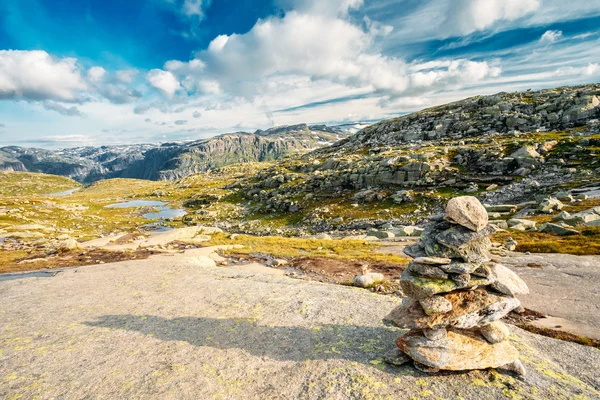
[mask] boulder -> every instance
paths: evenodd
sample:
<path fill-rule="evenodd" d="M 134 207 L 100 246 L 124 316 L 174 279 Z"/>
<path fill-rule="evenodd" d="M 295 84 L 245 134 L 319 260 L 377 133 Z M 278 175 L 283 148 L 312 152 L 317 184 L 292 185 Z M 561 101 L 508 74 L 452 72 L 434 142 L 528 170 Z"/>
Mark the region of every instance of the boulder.
<path fill-rule="evenodd" d="M 59 245 L 59 249 L 62 250 L 70 251 L 75 250 L 79 248 L 79 244 L 76 240 L 71 238 L 61 242 Z"/>
<path fill-rule="evenodd" d="M 372 230 L 367 233 L 367 236 L 371 236 L 380 239 L 394 238 L 395 236 L 394 232 L 384 231 Z"/>
<path fill-rule="evenodd" d="M 580 232 L 574 229 L 564 227 L 556 224 L 550 223 L 544 223 L 538 227 L 537 231 L 543 233 L 547 233 L 562 236 L 578 235 Z"/>
<path fill-rule="evenodd" d="M 528 158 L 532 159 L 539 158 L 542 156 L 535 150 L 537 149 L 533 146 L 523 146 L 509 156 L 508 157 L 513 159 L 520 158 Z"/>
<path fill-rule="evenodd" d="M 547 198 L 549 199 L 545 199 L 541 202 L 540 203 L 538 207 L 538 211 L 545 213 L 550 213 L 553 211 L 561 211 L 564 206 L 564 204 L 559 200 L 555 198 Z"/>
<path fill-rule="evenodd" d="M 454 223 L 461 225 L 473 231 L 477 232 L 485 228 L 488 224 L 488 215 L 486 210 L 476 197 L 469 196 L 464 196 L 451 199 L 448 203 L 445 210 L 447 220 Z"/>
<path fill-rule="evenodd" d="M 399 337 L 396 343 L 400 350 L 417 362 L 436 369 L 445 370 L 467 370 L 497 368 L 517 361 L 519 356 L 517 351 L 508 341 L 492 344 L 476 333 L 467 331 L 448 331 L 446 338 L 433 341 L 429 339 L 420 331 L 411 331 L 403 336 Z"/>
<path fill-rule="evenodd" d="M 384 281 L 385 279 L 383 274 L 370 272 L 364 272 L 361 274 L 356 276 L 353 281 L 353 285 L 358 287 L 369 288 L 375 285 Z"/>

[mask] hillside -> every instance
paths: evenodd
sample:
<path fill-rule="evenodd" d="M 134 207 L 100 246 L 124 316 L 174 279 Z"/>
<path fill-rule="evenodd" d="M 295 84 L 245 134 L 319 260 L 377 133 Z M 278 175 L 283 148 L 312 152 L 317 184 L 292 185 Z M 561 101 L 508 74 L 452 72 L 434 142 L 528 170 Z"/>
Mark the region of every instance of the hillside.
<path fill-rule="evenodd" d="M 600 122 L 600 84 L 577 87 L 477 97 L 375 124 L 336 144 L 303 155 L 282 160 L 223 188 L 222 197 L 226 192 L 244 198 L 243 208 L 247 215 L 271 215 L 279 213 L 300 223 L 321 230 L 362 228 L 374 224 L 418 222 L 439 210 L 442 200 L 454 195 L 475 194 L 489 204 L 529 201 L 580 185 L 590 184 L 600 180 Z M 196 204 L 203 204 L 204 193 L 196 194 Z M 215 205 L 205 201 L 202 209 L 211 210 Z"/>
<path fill-rule="evenodd" d="M 253 133 L 240 132 L 221 135 L 212 138 L 182 143 L 166 143 L 158 145 L 146 144 L 72 148 L 57 150 L 50 150 L 9 146 L 0 148 L 0 171 L 38 172 L 65 176 L 83 183 L 90 183 L 101 179 L 120 178 L 131 178 L 157 180 L 175 180 L 191 174 L 241 162 L 276 160 L 290 154 L 312 150 L 335 142 L 349 135 L 352 131 L 351 127 L 328 127 L 324 125 L 311 126 L 299 125 L 276 127 L 265 131 L 259 130 Z"/>

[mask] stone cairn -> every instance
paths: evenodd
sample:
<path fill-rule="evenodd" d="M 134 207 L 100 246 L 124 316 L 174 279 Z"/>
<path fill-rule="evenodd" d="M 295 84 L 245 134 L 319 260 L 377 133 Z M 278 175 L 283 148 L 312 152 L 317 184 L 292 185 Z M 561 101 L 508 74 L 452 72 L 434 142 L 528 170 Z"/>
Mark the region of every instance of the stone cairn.
<path fill-rule="evenodd" d="M 516 295 L 528 293 L 527 285 L 511 270 L 500 264 L 490 261 L 491 236 L 495 229 L 489 224 L 486 210 L 475 197 L 465 196 L 455 198 L 449 201 L 444 213 L 434 216 L 424 231 L 420 241 L 404 251 L 413 259 L 401 276 L 401 284 L 405 297 L 402 304 L 385 317 L 384 323 L 411 330 L 396 340 L 399 351 L 389 362 L 397 364 L 413 360 L 417 368 L 426 372 L 470 370 L 502 367 L 524 376 L 525 372 L 517 351 L 508 341 L 509 329 L 500 319 L 507 315 L 510 311 L 521 307 Z"/>

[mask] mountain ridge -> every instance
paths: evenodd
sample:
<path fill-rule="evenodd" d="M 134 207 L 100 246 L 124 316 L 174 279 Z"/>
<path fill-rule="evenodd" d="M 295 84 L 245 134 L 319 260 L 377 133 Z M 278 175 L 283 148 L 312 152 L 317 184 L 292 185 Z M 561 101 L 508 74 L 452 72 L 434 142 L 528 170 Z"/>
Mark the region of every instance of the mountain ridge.
<path fill-rule="evenodd" d="M 83 183 L 90 183 L 101 179 L 120 178 L 134 178 L 154 180 L 174 180 L 196 173 L 240 162 L 273 161 L 292 153 L 312 150 L 330 144 L 349 135 L 350 131 L 335 127 L 320 125 L 296 124 L 249 132 L 226 133 L 210 138 L 183 142 L 170 142 L 158 144 L 146 144 L 81 147 L 53 150 L 15 146 L 0 147 L 0 171 L 39 172 L 69 177 Z"/>

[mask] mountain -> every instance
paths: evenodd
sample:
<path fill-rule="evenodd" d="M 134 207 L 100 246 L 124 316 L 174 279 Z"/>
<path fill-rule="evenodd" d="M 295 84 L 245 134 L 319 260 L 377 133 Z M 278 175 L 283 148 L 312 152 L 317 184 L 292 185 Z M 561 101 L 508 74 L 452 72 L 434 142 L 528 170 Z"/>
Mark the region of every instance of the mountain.
<path fill-rule="evenodd" d="M 293 153 L 312 150 L 335 142 L 348 136 L 353 131 L 341 128 L 322 125 L 311 126 L 300 124 L 273 128 L 266 130 L 259 130 L 253 133 L 242 132 L 230 133 L 203 140 L 181 143 L 165 143 L 157 145 L 147 144 L 73 148 L 57 150 L 50 150 L 12 146 L 0 148 L 0 171 L 38 172 L 66 176 L 83 183 L 112 178 L 134 178 L 156 180 L 174 180 L 194 173 L 201 172 L 235 163 L 257 161 L 273 161 Z"/>

